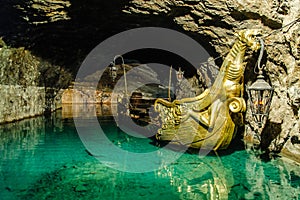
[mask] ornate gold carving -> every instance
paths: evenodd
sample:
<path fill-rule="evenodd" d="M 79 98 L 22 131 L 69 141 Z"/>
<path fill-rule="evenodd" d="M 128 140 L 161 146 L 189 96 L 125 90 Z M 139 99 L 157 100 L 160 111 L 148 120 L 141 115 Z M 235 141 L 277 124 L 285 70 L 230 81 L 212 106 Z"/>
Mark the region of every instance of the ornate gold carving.
<path fill-rule="evenodd" d="M 158 140 L 184 145 L 195 148 L 220 149 L 226 149 L 234 136 L 237 126 L 242 125 L 242 114 L 246 109 L 245 101 L 243 98 L 244 82 L 243 77 L 246 64 L 243 60 L 245 55 L 246 47 L 249 47 L 253 50 L 259 50 L 260 44 L 256 37 L 261 33 L 258 29 L 251 30 L 242 30 L 237 34 L 238 38 L 223 62 L 218 75 L 214 83 L 210 88 L 205 90 L 201 95 L 191 98 L 186 98 L 170 102 L 163 99 L 157 99 L 155 103 L 155 109 L 159 114 L 162 124 L 156 136 Z"/>

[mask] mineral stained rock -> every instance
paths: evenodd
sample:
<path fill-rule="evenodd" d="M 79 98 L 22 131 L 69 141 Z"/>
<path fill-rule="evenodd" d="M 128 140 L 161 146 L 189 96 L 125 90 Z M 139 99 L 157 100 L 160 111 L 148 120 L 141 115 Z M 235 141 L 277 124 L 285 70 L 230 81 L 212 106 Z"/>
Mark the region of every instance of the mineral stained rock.
<path fill-rule="evenodd" d="M 262 133 L 262 145 L 272 151 L 280 151 L 284 145 L 288 150 L 300 155 L 300 145 L 297 143 L 292 143 L 290 138 L 299 137 L 300 117 L 299 109 L 300 107 L 300 70 L 299 66 L 300 62 L 300 41 L 299 36 L 300 30 L 299 21 L 285 28 L 279 29 L 300 18 L 300 0 L 286 0 L 282 1 L 276 0 L 255 1 L 243 0 L 184 0 L 180 1 L 170 0 L 166 1 L 160 0 L 151 0 L 147 1 L 137 0 L 132 0 L 126 8 L 126 12 L 139 15 L 157 15 L 170 18 L 184 30 L 187 34 L 196 35 L 201 38 L 206 38 L 215 51 L 224 58 L 224 52 L 228 52 L 232 43 L 235 38 L 234 33 L 241 29 L 250 28 L 258 28 L 263 30 L 265 46 L 265 56 L 264 61 L 266 74 L 271 84 L 275 89 L 274 97 L 272 102 L 270 115 L 265 129 Z M 248 85 L 255 80 L 253 70 L 256 61 L 252 59 L 251 66 L 247 65 L 245 80 Z M 246 119 L 251 119 L 250 112 L 247 112 Z M 250 130 L 247 126 L 252 126 L 250 122 L 246 127 L 246 132 Z"/>
<path fill-rule="evenodd" d="M 0 106 L 0 123 L 9 122 L 43 114 L 47 111 L 52 111 L 60 107 L 61 107 L 61 95 L 59 90 L 64 84 L 68 84 L 67 78 L 70 81 L 70 75 L 64 71 L 58 70 L 52 65 L 45 65 L 46 62 L 41 62 L 40 58 L 35 57 L 31 52 L 22 47 L 18 48 L 13 48 L 6 45 L 4 41 L 0 39 L 1 46 L 0 49 Z M 54 79 L 56 82 L 49 85 L 46 84 L 50 83 L 50 79 Z M 54 73 L 57 74 L 54 78 L 50 75 Z"/>
<path fill-rule="evenodd" d="M 45 1 L 33 0 L 17 1 L 4 1 L 3 13 L 15 12 L 8 21 L 2 21 L 2 25 L 7 25 L 7 29 L 0 30 L 0 34 L 5 34 L 12 44 L 15 39 L 20 43 L 24 42 L 33 48 L 37 48 L 36 53 L 44 52 L 43 56 L 52 56 L 53 60 L 68 59 L 75 63 L 81 52 L 88 52 L 99 42 L 109 36 L 108 31 L 112 35 L 131 28 L 147 26 L 157 26 L 175 29 L 185 33 L 194 38 L 206 48 L 212 56 L 216 57 L 221 55 L 223 59 L 236 38 L 234 34 L 239 30 L 247 28 L 258 28 L 263 30 L 265 46 L 265 55 L 263 59 L 265 66 L 265 74 L 268 80 L 275 89 L 270 115 L 266 127 L 262 133 L 262 146 L 272 151 L 280 151 L 283 147 L 296 154 L 300 154 L 300 147 L 295 138 L 299 138 L 300 116 L 300 83 L 299 79 L 300 75 L 300 39 L 299 35 L 300 31 L 299 20 L 290 26 L 286 26 L 293 21 L 299 19 L 300 0 L 181 0 L 160 0 L 96 1 L 90 0 L 84 3 L 75 0 Z M 258 54 L 250 54 L 245 74 L 245 82 L 248 86 L 255 80 L 254 67 Z M 246 126 L 246 133 L 252 130 L 252 125 L 250 121 Z M 250 113 L 246 112 L 246 120 L 251 121 Z M 18 34 L 25 35 L 21 40 Z M 28 34 L 32 34 L 27 41 Z M 21 15 L 22 21 L 18 20 Z M 10 33 L 16 34 L 11 37 Z M 83 44 L 86 48 L 81 49 Z M 12 3 L 15 6 L 9 7 Z"/>

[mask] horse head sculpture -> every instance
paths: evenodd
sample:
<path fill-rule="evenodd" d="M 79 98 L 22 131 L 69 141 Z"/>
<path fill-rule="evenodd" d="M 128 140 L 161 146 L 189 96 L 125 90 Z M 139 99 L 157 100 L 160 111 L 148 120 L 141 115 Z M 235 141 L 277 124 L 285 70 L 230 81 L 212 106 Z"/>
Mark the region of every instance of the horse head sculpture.
<path fill-rule="evenodd" d="M 218 75 L 213 85 L 198 96 L 191 98 L 186 98 L 170 102 L 163 99 L 157 99 L 154 106 L 160 117 L 162 124 L 156 135 L 158 141 L 169 142 L 175 144 L 183 145 L 194 148 L 203 148 L 212 150 L 223 149 L 227 148 L 235 134 L 237 127 L 242 124 L 242 114 L 246 109 L 246 104 L 243 97 L 244 89 L 244 72 L 246 64 L 244 61 L 246 49 L 258 50 L 260 46 L 258 38 L 260 35 L 260 30 L 256 29 L 248 29 L 237 32 L 237 39 L 223 62 Z"/>

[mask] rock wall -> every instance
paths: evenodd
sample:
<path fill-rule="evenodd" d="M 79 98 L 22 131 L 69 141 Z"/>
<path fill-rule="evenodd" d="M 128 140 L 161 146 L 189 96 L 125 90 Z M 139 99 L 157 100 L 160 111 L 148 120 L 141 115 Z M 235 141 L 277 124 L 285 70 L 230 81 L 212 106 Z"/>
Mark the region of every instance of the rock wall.
<path fill-rule="evenodd" d="M 69 89 L 64 90 L 62 97 L 62 103 L 65 104 L 111 104 L 112 102 L 111 96 L 111 92 L 104 92 L 100 90 L 96 90 L 93 88 L 89 87 L 85 86 L 87 87 L 81 86 L 83 87 L 77 87 L 76 89 L 72 88 L 67 88 Z"/>
<path fill-rule="evenodd" d="M 228 52 L 235 39 L 234 33 L 241 29 L 250 28 L 258 28 L 263 30 L 265 46 L 265 56 L 262 60 L 266 67 L 266 74 L 271 84 L 275 89 L 271 110 L 267 125 L 263 131 L 261 145 L 269 150 L 279 152 L 284 145 L 290 150 L 298 152 L 300 119 L 299 121 L 300 96 L 300 83 L 299 79 L 300 75 L 300 42 L 299 35 L 300 31 L 299 20 L 290 26 L 280 29 L 294 20 L 299 19 L 300 0 L 287 0 L 283 1 L 275 0 L 256 1 L 242 0 L 185 0 L 179 1 L 171 0 L 167 1 L 159 0 L 151 0 L 147 1 L 137 0 L 131 0 L 129 4 L 126 8 L 126 12 L 136 15 L 154 15 L 162 17 L 170 18 L 184 30 L 188 34 L 196 38 L 205 45 L 208 49 L 212 47 L 212 52 L 225 58 L 224 52 Z M 245 80 L 248 85 L 255 80 L 253 70 L 257 56 L 257 55 L 249 59 L 245 74 Z M 249 127 L 251 132 L 251 124 L 247 124 L 246 128 Z M 251 118 L 248 111 L 246 119 Z"/>
<path fill-rule="evenodd" d="M 50 105 L 50 112 L 61 107 L 61 92 L 56 92 L 55 96 L 47 97 L 49 88 L 44 86 L 40 80 L 44 77 L 40 72 L 41 67 L 39 59 L 32 55 L 29 51 L 22 48 L 12 48 L 8 46 L 0 38 L 0 97 L 0 123 L 9 122 L 35 116 L 44 114 L 47 109 L 46 105 Z M 51 103 L 47 103 L 48 100 Z M 56 90 L 52 88 L 51 90 Z"/>
<path fill-rule="evenodd" d="M 36 58 L 30 54 L 31 53 L 23 48 L 16 49 L 8 47 L 1 39 L 0 60 L 0 97 L 0 123 L 9 122 L 20 119 L 37 115 L 42 114 L 44 110 L 43 106 L 45 105 L 45 95 L 43 87 L 37 87 L 39 74 L 38 67 L 38 62 Z"/>
<path fill-rule="evenodd" d="M 236 38 L 234 33 L 244 28 L 259 28 L 263 30 L 265 45 L 265 55 L 262 62 L 266 67 L 266 76 L 275 89 L 274 97 L 272 102 L 270 116 L 266 127 L 262 133 L 262 146 L 273 151 L 279 151 L 283 146 L 290 151 L 299 152 L 300 102 L 300 83 L 299 79 L 300 73 L 300 52 L 299 22 L 281 29 L 294 20 L 299 19 L 299 10 L 300 0 L 175 0 L 125 0 L 102 1 L 88 0 L 83 4 L 80 0 L 49 0 L 45 1 L 31 0 L 22 1 L 18 0 L 13 1 L 3 0 L 0 9 L 5 20 L 0 21 L 0 25 L 8 28 L 0 30 L 0 34 L 5 36 L 10 43 L 16 45 L 26 46 L 32 49 L 34 53 L 55 63 L 63 63 L 75 73 L 80 65 L 78 61 L 83 59 L 90 50 L 106 38 L 112 35 L 131 28 L 147 26 L 158 26 L 175 29 L 186 33 L 201 43 L 214 58 L 220 56 L 224 58 Z M 255 79 L 254 68 L 257 54 L 249 57 L 245 75 L 245 81 L 249 86 Z M 246 127 L 246 131 L 253 129 L 250 122 Z M 49 77 L 53 80 L 57 79 L 57 75 Z M 248 112 L 245 119 L 251 119 Z M 216 63 L 220 65 L 221 61 L 217 59 Z M 25 83 L 29 81 L 21 78 Z M 54 97 L 50 95 L 50 100 Z M 9 13 L 11 17 L 7 17 Z"/>
<path fill-rule="evenodd" d="M 42 87 L 30 86 L 26 87 L 18 85 L 0 85 L 0 123 L 13 121 L 34 116 L 44 114 L 45 96 L 44 88 Z"/>

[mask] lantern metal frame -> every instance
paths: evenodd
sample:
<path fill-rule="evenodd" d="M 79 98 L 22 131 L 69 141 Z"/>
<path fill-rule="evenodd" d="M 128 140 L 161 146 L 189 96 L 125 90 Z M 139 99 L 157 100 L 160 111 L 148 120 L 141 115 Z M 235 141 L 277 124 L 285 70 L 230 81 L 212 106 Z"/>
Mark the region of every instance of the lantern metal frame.
<path fill-rule="evenodd" d="M 110 68 L 110 75 L 113 80 L 113 82 L 114 82 L 118 75 L 117 70 L 118 72 L 118 67 L 115 65 L 117 65 L 116 62 L 118 58 L 121 59 L 121 63 L 120 65 L 122 69 L 123 67 L 124 84 L 125 89 L 124 94 L 125 92 L 125 98 L 128 99 L 128 93 L 127 80 L 126 69 L 124 59 L 122 55 L 118 55 L 114 56 L 113 60 L 110 64 L 109 66 Z"/>
<path fill-rule="evenodd" d="M 109 66 L 110 68 L 110 76 L 114 82 L 117 77 L 117 73 L 118 69 L 116 66 L 116 61 L 119 57 L 120 58 L 122 62 L 121 61 L 121 66 L 125 65 L 124 64 L 124 60 L 122 56 L 120 55 L 116 55 L 113 60 L 113 62 L 111 62 Z"/>
<path fill-rule="evenodd" d="M 274 88 L 270 86 L 270 84 L 265 81 L 265 77 L 263 75 L 263 71 L 264 65 L 262 66 L 260 65 L 263 54 L 264 48 L 264 44 L 262 39 L 260 39 L 261 47 L 260 54 L 258 60 L 258 64 L 257 66 L 259 70 L 258 74 L 257 79 L 251 86 L 247 87 L 247 91 L 250 102 L 250 105 L 251 113 L 255 121 L 259 128 L 262 128 L 269 114 L 272 99 L 274 90 Z"/>
<path fill-rule="evenodd" d="M 251 113 L 253 117 L 255 122 L 257 123 L 259 128 L 261 128 L 265 122 L 265 121 L 268 116 L 270 111 L 270 107 L 274 89 L 264 80 L 264 76 L 263 75 L 259 75 L 254 83 L 249 87 L 247 89 L 248 96 L 250 100 L 250 105 Z"/>
<path fill-rule="evenodd" d="M 113 66 L 110 66 L 110 77 L 111 77 L 114 82 L 117 76 L 117 70 L 118 70 L 116 66 L 115 65 L 111 65 Z"/>

